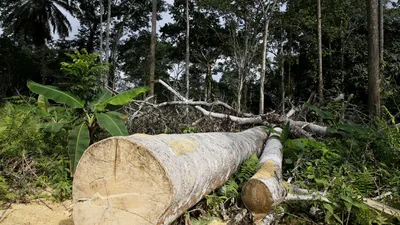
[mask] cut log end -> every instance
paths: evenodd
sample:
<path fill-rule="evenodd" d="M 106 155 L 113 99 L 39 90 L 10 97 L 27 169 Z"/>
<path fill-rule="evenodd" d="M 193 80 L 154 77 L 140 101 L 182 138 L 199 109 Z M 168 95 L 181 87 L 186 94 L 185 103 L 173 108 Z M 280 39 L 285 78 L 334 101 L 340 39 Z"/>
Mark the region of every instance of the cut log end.
<path fill-rule="evenodd" d="M 272 194 L 263 182 L 259 180 L 255 179 L 250 179 L 245 185 L 242 190 L 242 199 L 245 206 L 252 212 L 258 214 L 262 214 L 270 212 L 272 210 L 272 206 L 274 202 L 272 196 Z"/>
<path fill-rule="evenodd" d="M 73 189 L 73 196 L 75 204 L 73 214 L 75 224 L 156 224 L 157 218 L 166 211 L 169 205 L 173 195 L 170 181 L 164 168 L 146 147 L 131 141 L 127 141 L 123 137 L 109 139 L 96 143 L 86 150 L 81 160 L 74 176 Z"/>

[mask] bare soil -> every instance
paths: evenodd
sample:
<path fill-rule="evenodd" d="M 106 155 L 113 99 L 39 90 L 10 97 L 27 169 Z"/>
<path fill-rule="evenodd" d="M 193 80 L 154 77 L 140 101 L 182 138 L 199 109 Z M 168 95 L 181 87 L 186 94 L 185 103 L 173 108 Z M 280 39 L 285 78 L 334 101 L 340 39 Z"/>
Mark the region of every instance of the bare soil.
<path fill-rule="evenodd" d="M 53 202 L 46 200 L 34 200 L 27 204 L 12 204 L 8 209 L 4 210 L 0 210 L 0 216 L 2 215 L 0 222 L 1 225 L 74 225 L 72 218 L 72 201 L 70 200 L 61 203 Z"/>

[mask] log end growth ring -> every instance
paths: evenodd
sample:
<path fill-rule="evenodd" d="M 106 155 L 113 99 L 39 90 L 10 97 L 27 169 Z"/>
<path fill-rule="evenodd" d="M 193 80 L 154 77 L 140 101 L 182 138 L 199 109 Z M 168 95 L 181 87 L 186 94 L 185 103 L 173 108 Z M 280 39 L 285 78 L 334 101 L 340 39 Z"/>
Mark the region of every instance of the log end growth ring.
<path fill-rule="evenodd" d="M 242 190 L 242 199 L 245 206 L 252 212 L 258 214 L 267 213 L 271 211 L 273 206 L 274 201 L 272 195 L 272 194 L 267 186 L 261 181 L 257 179 L 250 179 L 245 185 Z"/>
<path fill-rule="evenodd" d="M 74 205 L 73 216 L 75 225 L 85 224 L 89 225 L 94 224 L 135 224 L 142 225 L 157 224 L 159 218 L 167 209 L 170 204 L 173 194 L 170 180 L 165 170 L 158 160 L 147 148 L 131 140 L 127 140 L 123 137 L 114 137 L 98 142 L 87 149 L 83 155 L 80 161 L 74 176 L 73 187 L 73 197 Z"/>

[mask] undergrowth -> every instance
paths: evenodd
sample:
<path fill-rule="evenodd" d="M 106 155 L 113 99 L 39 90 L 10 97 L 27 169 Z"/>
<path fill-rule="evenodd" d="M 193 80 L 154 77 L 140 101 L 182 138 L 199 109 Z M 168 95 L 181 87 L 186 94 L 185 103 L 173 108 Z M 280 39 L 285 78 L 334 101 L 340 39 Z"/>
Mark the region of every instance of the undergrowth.
<path fill-rule="evenodd" d="M 37 197 L 50 196 L 57 200 L 62 200 L 71 196 L 71 178 L 69 177 L 68 160 L 66 139 L 67 137 L 65 132 L 61 132 L 57 134 L 48 133 L 42 130 L 40 126 L 40 117 L 32 110 L 28 110 L 30 107 L 23 107 L 16 104 L 8 103 L 0 107 L 0 147 L 0 201 L 19 201 L 24 202 L 29 200 L 32 196 Z M 21 100 L 25 104 L 29 103 L 29 99 Z"/>

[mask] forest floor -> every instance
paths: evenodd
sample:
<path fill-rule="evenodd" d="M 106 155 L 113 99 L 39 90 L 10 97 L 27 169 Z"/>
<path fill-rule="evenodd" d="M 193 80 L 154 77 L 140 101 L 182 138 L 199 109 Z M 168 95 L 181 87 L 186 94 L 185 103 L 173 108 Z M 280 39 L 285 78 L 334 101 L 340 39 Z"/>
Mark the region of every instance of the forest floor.
<path fill-rule="evenodd" d="M 73 201 L 69 200 L 59 203 L 46 200 L 35 200 L 25 204 L 20 203 L 16 203 L 12 204 L 7 210 L 0 210 L 0 216 L 3 215 L 0 220 L 0 225 L 35 225 L 39 224 L 44 225 L 73 225 L 72 214 L 72 202 Z"/>

